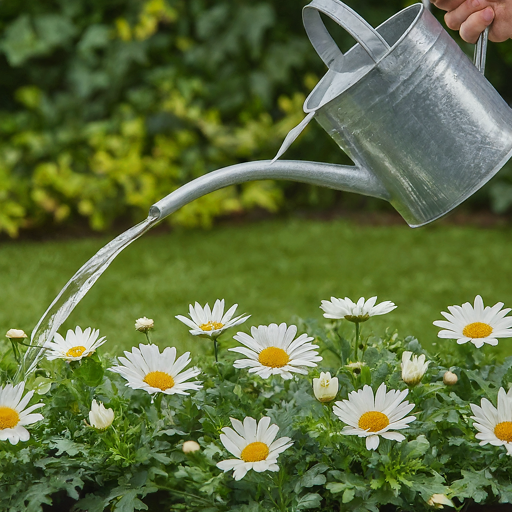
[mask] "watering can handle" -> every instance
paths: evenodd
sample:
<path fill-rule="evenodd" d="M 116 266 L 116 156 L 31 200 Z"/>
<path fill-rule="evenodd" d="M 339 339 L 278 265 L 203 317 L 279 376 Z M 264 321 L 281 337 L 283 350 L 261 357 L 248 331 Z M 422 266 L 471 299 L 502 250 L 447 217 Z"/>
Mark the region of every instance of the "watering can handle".
<path fill-rule="evenodd" d="M 475 46 L 474 57 L 474 64 L 483 75 L 485 72 L 486 57 L 488 38 L 490 27 L 487 27 L 482 33 L 479 38 Z"/>
<path fill-rule="evenodd" d="M 314 0 L 303 8 L 303 21 L 306 32 L 313 46 L 326 65 L 331 69 L 338 72 L 343 72 L 343 55 L 327 30 L 321 18 L 320 13 L 327 15 L 353 36 L 356 41 L 360 44 L 376 64 L 388 53 L 390 47 L 380 34 L 360 16 L 350 8 L 338 0 Z"/>

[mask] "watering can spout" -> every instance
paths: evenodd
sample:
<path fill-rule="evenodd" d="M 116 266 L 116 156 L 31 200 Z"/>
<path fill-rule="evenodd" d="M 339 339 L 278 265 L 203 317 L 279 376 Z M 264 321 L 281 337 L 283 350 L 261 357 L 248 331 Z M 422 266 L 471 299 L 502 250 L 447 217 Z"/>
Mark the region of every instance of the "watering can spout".
<path fill-rule="evenodd" d="M 247 162 L 226 167 L 206 174 L 181 187 L 151 206 L 149 216 L 159 220 L 164 218 L 192 201 L 209 193 L 228 186 L 258 180 L 287 180 L 322 186 L 343 191 L 354 192 L 373 197 L 389 200 L 389 195 L 378 179 L 369 171 L 358 167 L 333 164 L 302 161 L 267 161 Z"/>

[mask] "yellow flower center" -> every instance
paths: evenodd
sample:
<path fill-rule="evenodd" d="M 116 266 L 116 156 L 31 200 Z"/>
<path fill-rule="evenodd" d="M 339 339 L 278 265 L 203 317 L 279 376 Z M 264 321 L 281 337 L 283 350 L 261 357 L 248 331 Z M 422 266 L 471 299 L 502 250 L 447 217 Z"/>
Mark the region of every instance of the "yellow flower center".
<path fill-rule="evenodd" d="M 0 406 L 0 429 L 13 428 L 19 423 L 20 419 L 19 415 L 17 411 L 9 407 L 4 406 Z"/>
<path fill-rule="evenodd" d="M 498 439 L 507 442 L 512 442 L 512 422 L 506 421 L 497 424 L 494 430 L 494 433 Z"/>
<path fill-rule="evenodd" d="M 213 321 L 210 321 L 205 324 L 201 324 L 199 327 L 204 331 L 211 331 L 215 330 L 220 329 L 224 326 L 224 324 L 217 322 Z"/>
<path fill-rule="evenodd" d="M 82 346 L 77 346 L 70 349 L 66 352 L 66 356 L 71 357 L 79 357 L 86 351 L 86 347 Z"/>
<path fill-rule="evenodd" d="M 145 382 L 152 387 L 161 389 L 163 391 L 173 387 L 175 384 L 174 380 L 172 376 L 164 372 L 158 371 L 154 371 L 147 374 L 143 380 Z"/>
<path fill-rule="evenodd" d="M 476 322 L 469 324 L 464 328 L 462 332 L 464 336 L 472 339 L 477 338 L 483 338 L 487 337 L 492 334 L 493 330 L 491 326 L 485 323 L 479 322 Z"/>
<path fill-rule="evenodd" d="M 241 453 L 241 459 L 245 462 L 257 462 L 266 459 L 269 453 L 269 448 L 265 443 L 259 442 L 254 442 L 249 444 L 245 447 Z"/>
<path fill-rule="evenodd" d="M 261 351 L 258 358 L 260 363 L 265 366 L 275 368 L 279 368 L 283 367 L 288 363 L 290 359 L 286 351 L 280 348 L 274 347 L 267 347 Z"/>
<path fill-rule="evenodd" d="M 383 429 L 389 425 L 389 419 L 384 413 L 377 411 L 370 411 L 363 414 L 360 418 L 358 424 L 359 428 L 364 429 L 362 430 L 373 432 L 377 432 Z"/>

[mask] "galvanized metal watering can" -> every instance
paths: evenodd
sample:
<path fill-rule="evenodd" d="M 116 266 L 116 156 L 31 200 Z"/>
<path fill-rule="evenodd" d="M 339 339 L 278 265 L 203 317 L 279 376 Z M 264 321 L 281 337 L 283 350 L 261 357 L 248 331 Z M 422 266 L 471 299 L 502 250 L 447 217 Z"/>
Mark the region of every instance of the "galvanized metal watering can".
<path fill-rule="evenodd" d="M 447 213 L 479 189 L 505 164 L 512 154 L 512 110 L 483 75 L 486 39 L 480 39 L 474 65 L 423 4 L 415 4 L 403 10 L 375 29 L 340 0 L 314 0 L 303 10 L 303 21 L 310 40 L 329 70 L 305 101 L 304 110 L 308 115 L 302 123 L 289 133 L 278 156 L 292 143 L 313 116 L 354 162 L 354 166 L 276 160 L 244 163 L 210 173 L 182 187 L 154 205 L 149 214 L 162 218 L 196 198 L 228 185 L 260 179 L 280 179 L 304 182 L 381 198 L 390 201 L 411 227 L 421 226 Z M 355 38 L 357 44 L 344 54 L 339 50 L 323 24 L 320 13 L 332 18 Z"/>

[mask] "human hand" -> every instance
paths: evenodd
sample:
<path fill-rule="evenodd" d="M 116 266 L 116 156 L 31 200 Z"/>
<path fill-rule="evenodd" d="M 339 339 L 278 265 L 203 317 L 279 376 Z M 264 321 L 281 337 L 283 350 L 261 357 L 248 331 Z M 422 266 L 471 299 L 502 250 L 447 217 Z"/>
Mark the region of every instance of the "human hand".
<path fill-rule="evenodd" d="M 445 15 L 445 20 L 446 24 L 450 29 L 459 30 L 461 38 L 470 43 L 475 43 L 482 32 L 492 23 L 489 34 L 489 40 L 496 42 L 502 42 L 512 37 L 512 0 L 431 0 L 434 5 L 442 10 L 449 11 Z"/>

